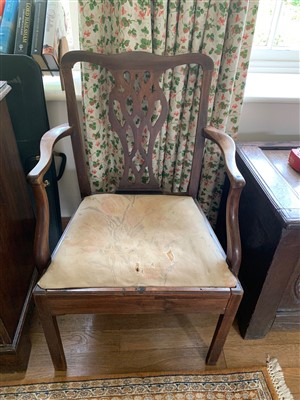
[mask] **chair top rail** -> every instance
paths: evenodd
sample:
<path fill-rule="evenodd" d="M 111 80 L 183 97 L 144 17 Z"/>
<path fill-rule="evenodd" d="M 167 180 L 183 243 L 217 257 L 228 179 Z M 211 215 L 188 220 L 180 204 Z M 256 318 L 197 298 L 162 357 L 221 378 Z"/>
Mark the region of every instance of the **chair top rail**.
<path fill-rule="evenodd" d="M 145 69 L 151 64 L 152 71 L 163 71 L 180 65 L 189 64 L 198 64 L 202 66 L 203 71 L 212 71 L 214 67 L 212 59 L 208 56 L 204 54 L 196 53 L 183 54 L 172 56 L 163 56 L 141 51 L 135 52 L 130 52 L 119 54 L 109 54 L 111 55 L 95 53 L 87 51 L 70 51 L 63 56 L 61 63 L 61 68 L 68 67 L 72 68 L 75 63 L 80 62 L 86 62 L 98 64 L 110 70 L 121 70 L 125 68 L 135 71 Z"/>

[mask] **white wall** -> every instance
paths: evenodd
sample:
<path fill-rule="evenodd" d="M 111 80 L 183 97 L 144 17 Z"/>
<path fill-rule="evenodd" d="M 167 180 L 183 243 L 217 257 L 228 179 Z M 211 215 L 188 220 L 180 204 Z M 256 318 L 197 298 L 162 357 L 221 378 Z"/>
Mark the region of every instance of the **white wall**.
<path fill-rule="evenodd" d="M 250 101 L 246 100 L 243 107 L 239 131 L 238 141 L 276 141 L 299 140 L 299 104 L 294 101 L 271 102 L 271 100 L 263 101 Z M 67 155 L 68 161 L 64 175 L 59 183 L 62 216 L 71 216 L 80 201 L 80 196 L 78 188 L 73 157 L 71 152 L 70 139 L 65 137 L 57 144 L 56 149 L 62 151 Z M 47 105 L 49 120 L 51 127 L 67 122 L 66 106 L 64 101 L 48 100 Z"/>
<path fill-rule="evenodd" d="M 65 171 L 61 179 L 58 183 L 60 197 L 61 213 L 63 217 L 68 217 L 72 215 L 80 202 L 80 194 L 77 181 L 77 175 L 76 175 L 74 159 L 71 147 L 71 141 L 69 137 L 67 137 L 60 140 L 54 149 L 65 153 L 67 157 L 67 163 Z M 65 101 L 47 101 L 47 106 L 49 122 L 51 128 L 57 125 L 67 122 L 67 114 Z"/>
<path fill-rule="evenodd" d="M 239 129 L 238 141 L 282 141 L 299 140 L 299 104 L 295 102 L 250 102 L 246 101 L 243 106 Z"/>

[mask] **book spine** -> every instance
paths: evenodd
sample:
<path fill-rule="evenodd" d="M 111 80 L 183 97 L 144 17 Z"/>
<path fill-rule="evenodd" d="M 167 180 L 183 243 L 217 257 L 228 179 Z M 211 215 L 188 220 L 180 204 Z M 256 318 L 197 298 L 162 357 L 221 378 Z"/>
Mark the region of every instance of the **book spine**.
<path fill-rule="evenodd" d="M 48 67 L 42 55 L 42 50 L 44 33 L 46 13 L 47 4 L 47 0 L 37 0 L 35 4 L 35 9 L 33 25 L 32 39 L 31 48 L 31 55 L 39 65 L 43 71 L 47 71 Z"/>
<path fill-rule="evenodd" d="M 13 52 L 16 24 L 18 9 L 19 4 L 18 0 L 6 0 L 3 16 L 1 23 L 0 30 L 0 52 L 5 53 L 11 53 Z"/>
<path fill-rule="evenodd" d="M 0 25 L 2 20 L 5 4 L 5 0 L 0 0 Z"/>
<path fill-rule="evenodd" d="M 47 5 L 45 28 L 43 42 L 43 47 L 42 52 L 44 59 L 48 66 L 49 70 L 55 71 L 59 71 L 58 58 L 58 43 L 59 39 L 58 34 L 58 27 L 60 15 L 59 8 L 61 6 L 59 0 L 48 0 Z"/>
<path fill-rule="evenodd" d="M 4 16 L 3 15 L 5 4 L 5 0 L 0 0 L 0 16 Z"/>
<path fill-rule="evenodd" d="M 20 0 L 18 15 L 17 22 L 16 34 L 15 39 L 14 54 L 26 54 L 24 55 L 30 54 L 31 42 L 32 31 L 34 11 L 33 6 L 33 0 Z"/>

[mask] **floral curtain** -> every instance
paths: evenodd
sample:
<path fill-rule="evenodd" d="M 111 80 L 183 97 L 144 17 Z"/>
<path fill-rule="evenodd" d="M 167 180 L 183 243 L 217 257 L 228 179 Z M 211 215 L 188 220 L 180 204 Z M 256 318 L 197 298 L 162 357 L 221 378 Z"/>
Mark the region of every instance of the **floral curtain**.
<path fill-rule="evenodd" d="M 214 61 L 215 69 L 210 93 L 209 114 L 209 123 L 236 138 L 255 23 L 259 0 L 120 0 L 79 0 L 80 8 L 80 41 L 82 49 L 106 54 L 130 51 L 144 51 L 169 55 L 190 52 L 202 52 L 211 56 Z M 170 107 L 169 115 L 155 146 L 155 164 L 157 176 L 163 188 L 174 192 L 186 190 L 189 179 L 193 150 L 197 110 L 197 100 L 199 95 L 201 75 L 197 71 L 180 67 L 172 72 L 168 71 L 162 79 L 163 88 Z M 106 71 L 94 69 L 92 65 L 84 65 L 83 70 L 83 101 L 86 151 L 90 170 L 90 179 L 92 187 L 95 191 L 110 191 L 114 189 L 114 182 L 118 181 L 122 159 L 121 148 L 117 135 L 111 130 L 107 112 L 108 90 L 111 84 L 111 77 Z M 213 223 L 216 218 L 224 177 L 224 167 L 217 146 L 208 141 L 206 146 L 199 198 L 208 217 Z M 174 96 L 175 90 L 181 94 Z"/>

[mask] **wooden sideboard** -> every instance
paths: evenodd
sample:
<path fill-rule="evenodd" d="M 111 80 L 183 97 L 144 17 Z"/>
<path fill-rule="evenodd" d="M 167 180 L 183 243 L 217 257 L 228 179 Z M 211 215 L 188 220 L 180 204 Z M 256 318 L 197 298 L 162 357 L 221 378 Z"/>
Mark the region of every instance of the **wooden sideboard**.
<path fill-rule="evenodd" d="M 270 329 L 300 329 L 300 174 L 293 170 L 288 163 L 288 158 L 291 148 L 298 147 L 300 143 L 242 143 L 237 145 L 237 164 L 247 183 L 241 197 L 239 214 L 242 246 L 242 262 L 239 276 L 244 290 L 244 296 L 238 312 L 238 323 L 242 336 L 247 339 L 263 338 Z M 216 230 L 217 234 L 224 246 L 224 209 L 222 204 Z M 226 184 L 223 196 L 226 197 Z"/>
<path fill-rule="evenodd" d="M 5 97 L 9 95 L 10 87 L 1 82 L 0 93 L 0 201 L 0 371 L 7 371 L 16 370 L 26 368 L 31 347 L 26 328 L 26 317 L 28 313 L 32 288 L 36 278 L 33 257 L 33 245 L 35 220 L 29 197 L 28 189 L 23 169 L 20 160 Z"/>

